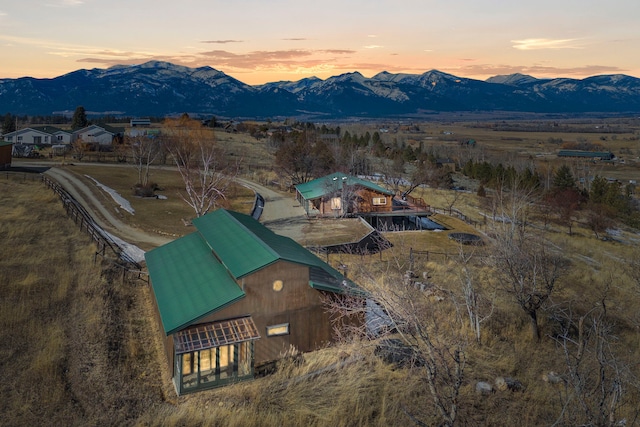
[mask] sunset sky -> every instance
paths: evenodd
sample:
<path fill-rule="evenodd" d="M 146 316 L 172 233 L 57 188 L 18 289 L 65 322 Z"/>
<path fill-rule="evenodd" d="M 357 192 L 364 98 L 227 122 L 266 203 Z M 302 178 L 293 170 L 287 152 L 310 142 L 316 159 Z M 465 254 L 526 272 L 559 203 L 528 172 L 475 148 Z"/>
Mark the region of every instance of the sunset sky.
<path fill-rule="evenodd" d="M 191 67 L 210 66 L 251 85 L 281 80 L 297 80 L 311 76 L 323 78 L 358 70 L 368 78 L 381 71 L 418 74 L 435 69 L 462 77 L 482 79 L 501 74 L 523 73 L 538 77 L 563 77 L 580 78 L 600 74 L 624 74 L 640 77 L 640 0 L 542 0 L 526 2 L 501 0 L 474 1 L 470 0 L 315 0 L 177 0 L 1 0 L 0 5 L 0 78 L 34 77 L 51 78 L 82 68 L 106 68 L 119 64 L 137 64 L 152 60 L 162 60 Z"/>

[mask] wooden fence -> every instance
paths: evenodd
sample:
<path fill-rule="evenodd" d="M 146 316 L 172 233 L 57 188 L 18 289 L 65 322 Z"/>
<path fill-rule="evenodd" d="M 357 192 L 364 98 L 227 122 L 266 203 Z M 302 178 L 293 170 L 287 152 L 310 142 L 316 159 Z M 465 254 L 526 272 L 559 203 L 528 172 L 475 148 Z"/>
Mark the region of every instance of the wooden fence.
<path fill-rule="evenodd" d="M 103 229 L 97 225 L 91 216 L 82 205 L 75 200 L 69 193 L 56 182 L 44 175 L 41 175 L 42 182 L 59 196 L 68 215 L 79 226 L 81 231 L 85 231 L 97 245 L 97 249 L 94 255 L 94 263 L 99 255 L 104 259 L 113 261 L 113 257 L 122 262 L 113 262 L 113 265 L 122 270 L 122 275 L 123 283 L 127 278 L 149 282 L 148 273 L 143 271 L 139 263 L 133 259 L 115 243 Z"/>

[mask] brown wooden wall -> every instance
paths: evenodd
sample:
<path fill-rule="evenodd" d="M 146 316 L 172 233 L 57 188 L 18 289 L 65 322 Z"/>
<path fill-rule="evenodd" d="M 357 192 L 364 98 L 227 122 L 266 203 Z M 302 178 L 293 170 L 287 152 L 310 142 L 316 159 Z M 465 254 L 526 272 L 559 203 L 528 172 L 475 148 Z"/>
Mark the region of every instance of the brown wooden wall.
<path fill-rule="evenodd" d="M 172 378 L 174 375 L 174 350 L 173 337 L 172 335 L 166 336 L 165 333 L 158 307 L 156 302 L 157 300 L 152 286 L 149 286 L 153 297 L 154 305 L 153 303 L 154 318 L 161 333 L 163 345 L 166 361 Z"/>
<path fill-rule="evenodd" d="M 392 212 L 392 196 L 380 193 L 366 188 L 364 188 L 358 191 L 358 196 L 362 199 L 358 205 L 358 212 L 364 213 L 379 212 Z M 386 201 L 386 205 L 374 206 L 373 203 L 373 198 L 385 197 Z"/>
<path fill-rule="evenodd" d="M 0 146 L 0 169 L 4 169 L 7 168 L 7 169 L 11 166 L 12 156 L 12 145 L 8 145 L 4 146 Z"/>
<path fill-rule="evenodd" d="M 272 265 L 262 269 L 239 282 L 247 295 L 234 304 L 203 319 L 199 324 L 249 315 L 253 318 L 261 337 L 255 344 L 255 360 L 257 364 L 275 360 L 292 345 L 303 352 L 315 350 L 332 339 L 332 326 L 328 316 L 324 310 L 321 299 L 321 292 L 309 287 L 309 267 L 284 261 L 278 261 Z M 289 323 L 289 335 L 267 338 L 266 327 L 278 324 Z M 280 292 L 272 290 L 274 280 L 283 280 L 283 288 Z"/>
<path fill-rule="evenodd" d="M 384 194 L 367 188 L 362 187 L 356 190 L 358 201 L 355 213 L 387 212 L 391 212 L 393 208 L 392 203 L 393 196 Z M 319 210 L 321 215 L 328 216 L 336 215 L 336 212 L 331 209 L 331 201 L 332 197 L 321 198 L 313 201 L 314 206 Z M 377 198 L 379 197 L 383 197 L 387 200 L 385 205 L 373 205 L 373 198 Z M 338 212 L 337 215 L 342 215 L 342 212 Z"/>

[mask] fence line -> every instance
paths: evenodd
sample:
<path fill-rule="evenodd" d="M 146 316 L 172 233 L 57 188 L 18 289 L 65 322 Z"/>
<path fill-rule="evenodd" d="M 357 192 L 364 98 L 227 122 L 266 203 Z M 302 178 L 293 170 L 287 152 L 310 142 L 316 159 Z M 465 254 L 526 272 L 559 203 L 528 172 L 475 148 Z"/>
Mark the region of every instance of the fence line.
<path fill-rule="evenodd" d="M 115 266 L 122 269 L 122 278 L 124 282 L 128 275 L 135 279 L 149 282 L 147 273 L 142 271 L 142 267 L 116 244 L 95 222 L 91 216 L 83 206 L 79 203 L 63 188 L 58 183 L 44 175 L 41 175 L 42 182 L 59 196 L 68 215 L 79 226 L 81 231 L 85 231 L 97 245 L 97 249 L 94 255 L 94 263 L 99 255 L 104 259 L 107 259 L 107 253 L 114 256 L 118 259 L 124 261 L 124 265 L 119 263 L 113 262 Z"/>
<path fill-rule="evenodd" d="M 35 181 L 40 179 L 37 174 L 34 174 L 30 172 L 20 172 L 12 171 L 6 170 L 8 171 L 2 171 L 5 176 L 6 181 L 7 180 L 11 179 L 16 180 L 26 181 L 28 179 L 32 181 Z M 20 175 L 22 175 L 21 179 L 20 180 Z"/>

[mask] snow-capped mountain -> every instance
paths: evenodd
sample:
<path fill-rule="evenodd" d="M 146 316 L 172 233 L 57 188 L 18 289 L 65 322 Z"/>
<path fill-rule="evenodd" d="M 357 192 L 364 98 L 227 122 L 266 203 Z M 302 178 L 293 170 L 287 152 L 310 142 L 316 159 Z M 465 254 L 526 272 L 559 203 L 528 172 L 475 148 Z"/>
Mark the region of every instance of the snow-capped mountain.
<path fill-rule="evenodd" d="M 381 72 L 369 79 L 358 72 L 347 73 L 322 80 L 315 77 L 294 81 L 283 81 L 251 86 L 210 67 L 191 68 L 164 62 L 154 61 L 132 66 L 116 66 L 106 69 L 79 70 L 53 79 L 20 78 L 16 79 L 0 79 L 0 113 L 47 115 L 57 111 L 72 111 L 81 104 L 89 111 L 134 116 L 161 116 L 183 112 L 224 117 L 266 118 L 280 116 L 298 116 L 331 118 L 360 117 L 397 117 L 432 112 L 499 111 L 578 114 L 583 113 L 640 113 L 640 79 L 624 75 L 604 75 L 581 79 L 540 79 L 520 74 L 493 77 L 485 81 L 464 78 L 434 70 L 419 74 Z"/>

